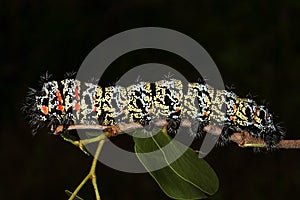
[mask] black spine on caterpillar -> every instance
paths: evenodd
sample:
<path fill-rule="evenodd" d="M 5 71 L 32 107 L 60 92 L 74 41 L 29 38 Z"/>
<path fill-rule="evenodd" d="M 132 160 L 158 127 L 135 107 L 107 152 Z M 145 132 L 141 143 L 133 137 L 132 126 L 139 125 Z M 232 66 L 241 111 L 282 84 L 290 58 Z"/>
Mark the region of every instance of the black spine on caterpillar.
<path fill-rule="evenodd" d="M 203 82 L 195 83 L 189 83 L 185 92 L 183 90 L 182 82 L 176 79 L 162 80 L 154 83 L 144 82 L 139 82 L 126 88 L 119 86 L 101 87 L 93 83 L 84 83 L 69 77 L 61 81 L 49 81 L 49 75 L 46 74 L 42 88 L 39 92 L 30 88 L 23 107 L 23 111 L 35 133 L 45 125 L 51 126 L 54 131 L 58 125 L 63 125 L 65 130 L 72 124 L 90 124 L 115 125 L 121 122 L 137 122 L 151 129 L 151 123 L 156 120 L 161 119 L 165 119 L 168 123 L 167 129 L 170 134 L 175 134 L 180 125 L 182 118 L 191 121 L 191 128 L 195 135 L 199 134 L 205 126 L 209 124 L 213 118 L 223 126 L 222 133 L 220 137 L 221 142 L 227 141 L 233 132 L 242 131 L 247 131 L 253 136 L 264 140 L 268 148 L 275 147 L 284 136 L 284 134 L 280 127 L 273 121 L 273 116 L 265 106 L 257 105 L 254 100 L 246 98 L 241 98 L 231 91 L 225 90 L 215 90 Z M 222 117 L 219 113 L 224 106 L 226 107 L 226 112 Z"/>

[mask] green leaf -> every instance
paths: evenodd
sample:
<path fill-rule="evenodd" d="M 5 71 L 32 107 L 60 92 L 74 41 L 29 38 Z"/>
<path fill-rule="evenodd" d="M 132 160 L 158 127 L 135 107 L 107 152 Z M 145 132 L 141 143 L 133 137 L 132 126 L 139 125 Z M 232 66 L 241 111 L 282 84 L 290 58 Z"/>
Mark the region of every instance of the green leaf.
<path fill-rule="evenodd" d="M 170 197 L 176 199 L 198 199 L 205 198 L 209 195 L 213 195 L 218 190 L 219 184 L 218 178 L 214 171 L 207 162 L 199 158 L 197 154 L 191 149 L 172 139 L 162 131 L 155 135 L 147 138 L 142 138 L 134 137 L 135 145 L 135 151 L 139 159 L 144 166 L 166 194 Z M 163 164 L 167 167 L 160 169 L 159 168 L 157 168 Z M 150 169 L 158 169 L 160 170 L 153 171 Z M 157 152 L 153 156 L 153 151 Z M 147 154 L 148 152 L 152 152 L 151 154 Z M 135 134 L 141 134 L 140 132 Z"/>
<path fill-rule="evenodd" d="M 73 193 L 71 191 L 67 190 L 65 190 L 65 193 L 70 197 Z M 84 200 L 84 199 L 76 195 L 74 199 L 75 200 Z"/>

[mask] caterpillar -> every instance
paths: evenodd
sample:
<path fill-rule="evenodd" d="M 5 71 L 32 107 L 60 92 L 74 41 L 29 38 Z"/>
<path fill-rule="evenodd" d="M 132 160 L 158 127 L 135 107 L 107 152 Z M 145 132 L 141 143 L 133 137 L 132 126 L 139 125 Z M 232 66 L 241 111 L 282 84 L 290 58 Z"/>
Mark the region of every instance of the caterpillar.
<path fill-rule="evenodd" d="M 81 82 L 71 77 L 75 74 L 68 74 L 64 80 L 60 81 L 50 80 L 51 75 L 47 74 L 41 77 L 43 83 L 41 90 L 37 90 L 30 88 L 26 98 L 22 109 L 31 127 L 34 135 L 41 127 L 47 125 L 54 130 L 60 125 L 63 125 L 65 131 L 71 124 L 88 124 L 115 125 L 121 122 L 136 122 L 145 127 L 150 127 L 152 122 L 158 119 L 165 119 L 168 124 L 167 129 L 169 133 L 175 134 L 180 125 L 182 119 L 190 120 L 192 132 L 198 135 L 202 130 L 213 118 L 223 126 L 220 140 L 227 141 L 232 133 L 240 131 L 247 131 L 254 137 L 263 139 L 266 144 L 267 148 L 274 148 L 284 137 L 284 132 L 279 125 L 274 122 L 274 117 L 265 105 L 259 105 L 252 99 L 238 97 L 233 91 L 227 90 L 217 90 L 209 86 L 203 81 L 190 83 L 186 86 L 179 80 L 170 78 L 152 83 L 148 82 L 139 82 L 128 87 L 116 86 L 102 87 L 92 82 Z M 225 107 L 226 109 L 225 115 L 220 115 L 221 111 Z"/>

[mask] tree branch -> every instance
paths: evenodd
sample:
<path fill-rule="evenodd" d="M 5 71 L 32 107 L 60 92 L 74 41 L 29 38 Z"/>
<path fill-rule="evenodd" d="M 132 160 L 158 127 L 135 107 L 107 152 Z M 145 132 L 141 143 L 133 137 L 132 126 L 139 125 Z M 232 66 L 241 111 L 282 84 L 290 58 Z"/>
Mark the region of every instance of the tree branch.
<path fill-rule="evenodd" d="M 143 127 L 138 123 L 121 123 L 120 125 L 114 126 L 92 125 L 72 125 L 68 127 L 68 130 L 77 130 L 81 129 L 86 130 L 97 130 L 104 131 L 107 137 L 115 136 L 121 134 L 122 134 L 126 131 L 137 129 Z M 256 138 L 250 135 L 246 130 L 242 132 L 236 132 L 230 136 L 230 141 L 234 142 L 240 147 L 257 147 L 261 148 L 266 146 L 264 142 L 261 138 Z M 300 149 L 300 140 L 281 140 L 277 147 L 277 148 L 294 149 Z M 202 129 L 208 133 L 215 135 L 220 135 L 222 130 L 218 127 L 211 125 L 206 126 Z M 164 120 L 159 120 L 154 122 L 154 126 L 163 127 L 167 125 L 167 122 Z M 183 120 L 181 123 L 181 126 L 186 127 L 191 127 L 191 122 L 187 120 Z M 54 134 L 57 134 L 63 130 L 63 126 L 59 126 L 54 132 Z M 85 144 L 91 142 L 89 141 L 84 141 Z M 93 142 L 96 140 L 91 141 Z"/>

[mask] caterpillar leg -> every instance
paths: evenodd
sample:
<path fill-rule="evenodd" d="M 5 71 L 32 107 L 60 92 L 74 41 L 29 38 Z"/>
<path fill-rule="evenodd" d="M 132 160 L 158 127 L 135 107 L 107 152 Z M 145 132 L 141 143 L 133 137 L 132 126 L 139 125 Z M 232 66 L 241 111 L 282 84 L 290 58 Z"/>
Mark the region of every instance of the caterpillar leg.
<path fill-rule="evenodd" d="M 192 136 L 194 136 L 195 137 L 200 135 L 200 134 L 204 132 L 203 129 L 204 127 L 208 125 L 208 122 L 206 121 L 202 122 L 197 119 L 192 119 L 191 122 L 191 132 Z"/>
<path fill-rule="evenodd" d="M 105 132 L 107 137 L 115 136 L 121 131 L 119 127 L 117 126 L 109 126 L 109 127 L 104 129 L 103 132 Z"/>
<path fill-rule="evenodd" d="M 72 117 L 72 115 L 68 115 L 68 114 L 64 117 L 65 118 L 60 120 L 58 119 L 54 116 L 52 116 L 48 125 L 48 126 L 53 134 L 63 133 L 67 132 L 70 125 L 74 125 L 74 121 Z"/>
<path fill-rule="evenodd" d="M 179 118 L 167 118 L 166 120 L 168 124 L 167 126 L 167 130 L 170 135 L 172 136 L 176 134 L 181 122 L 181 119 Z"/>
<path fill-rule="evenodd" d="M 155 123 L 155 121 L 153 120 L 151 115 L 147 115 L 143 117 L 139 122 L 144 128 L 146 131 L 152 131 L 154 127 Z"/>
<path fill-rule="evenodd" d="M 59 130 L 57 130 L 59 126 L 60 125 L 61 125 L 60 121 L 56 118 L 53 116 L 50 118 L 50 121 L 47 126 L 49 129 L 50 127 L 50 129 L 53 134 L 58 134 L 56 133 L 62 132 L 63 128 L 62 126 Z"/>
<path fill-rule="evenodd" d="M 223 146 L 229 142 L 230 138 L 230 137 L 233 133 L 237 132 L 236 128 L 235 128 L 231 126 L 224 126 L 222 130 L 222 132 L 218 139 L 218 140 L 217 144 Z"/>

